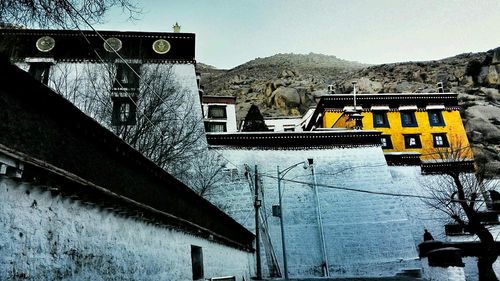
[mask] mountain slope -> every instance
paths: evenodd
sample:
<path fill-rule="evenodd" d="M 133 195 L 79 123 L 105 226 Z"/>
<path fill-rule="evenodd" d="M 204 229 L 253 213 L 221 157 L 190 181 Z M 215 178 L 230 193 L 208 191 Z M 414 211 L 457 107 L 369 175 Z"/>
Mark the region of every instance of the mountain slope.
<path fill-rule="evenodd" d="M 352 81 L 357 81 L 359 93 L 400 93 L 437 92 L 436 82 L 442 82 L 446 91 L 458 93 L 462 110 L 462 116 L 472 144 L 476 150 L 476 157 L 480 160 L 485 159 L 495 174 L 500 171 L 500 48 L 486 52 L 461 54 L 453 57 L 433 61 L 397 63 L 377 65 L 368 65 L 342 60 L 335 57 L 311 53 L 307 55 L 287 54 L 278 54 L 271 57 L 255 59 L 230 70 L 219 70 L 202 65 L 197 67 L 202 76 L 202 84 L 207 95 L 237 96 L 237 120 L 244 118 L 251 104 L 256 104 L 264 116 L 300 116 L 311 106 L 315 106 L 315 97 L 326 94 L 328 85 L 332 85 L 336 93 L 350 93 L 352 89 Z"/>

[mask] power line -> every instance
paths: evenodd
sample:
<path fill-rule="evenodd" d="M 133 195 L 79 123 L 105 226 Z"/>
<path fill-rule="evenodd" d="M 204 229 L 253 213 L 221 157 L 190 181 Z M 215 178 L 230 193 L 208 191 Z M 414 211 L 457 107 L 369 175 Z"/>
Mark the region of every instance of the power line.
<path fill-rule="evenodd" d="M 354 188 L 330 185 L 318 183 L 315 185 L 327 188 L 354 192 L 365 193 L 375 195 L 380 195 L 398 197 L 418 198 L 422 199 L 435 200 L 435 197 L 421 195 L 407 194 L 376 191 L 365 190 L 363 189 Z M 315 184 L 312 182 L 300 181 L 296 180 L 288 179 L 283 178 L 282 181 L 286 181 L 306 185 L 312 186 Z M 487 201 L 484 200 L 472 200 L 464 199 L 466 200 L 452 199 L 450 197 L 449 202 L 478 202 L 482 203 Z M 260 174 L 261 176 L 275 179 L 279 178 L 276 176 L 265 174 Z"/>

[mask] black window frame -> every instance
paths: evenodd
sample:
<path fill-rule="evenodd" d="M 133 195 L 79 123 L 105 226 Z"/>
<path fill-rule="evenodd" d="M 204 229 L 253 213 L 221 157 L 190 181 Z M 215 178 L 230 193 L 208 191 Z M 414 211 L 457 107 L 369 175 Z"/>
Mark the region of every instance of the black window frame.
<path fill-rule="evenodd" d="M 444 118 L 441 110 L 429 110 L 428 113 L 429 122 L 430 126 L 445 126 Z M 434 122 L 432 115 L 433 113 L 437 113 L 439 120 L 438 122 Z"/>
<path fill-rule="evenodd" d="M 418 127 L 418 123 L 416 117 L 415 111 L 413 110 L 403 110 L 405 111 L 400 111 L 400 115 L 402 127 Z M 405 122 L 406 118 L 403 116 L 406 115 L 410 116 L 411 122 Z"/>
<path fill-rule="evenodd" d="M 137 97 L 111 97 L 113 105 L 112 108 L 112 115 L 111 124 L 114 126 L 132 125 L 136 125 L 137 121 L 137 106 L 136 108 L 137 102 Z M 128 107 L 128 114 L 124 115 L 123 110 Z"/>
<path fill-rule="evenodd" d="M 390 128 L 390 126 L 387 115 L 387 111 L 374 111 L 372 112 L 373 118 L 373 127 L 376 128 Z M 375 121 L 377 120 L 377 116 L 380 116 L 383 123 L 381 124 L 379 124 Z"/>
<path fill-rule="evenodd" d="M 408 149 L 415 149 L 422 148 L 422 142 L 421 144 L 420 134 L 406 134 L 402 136 L 404 136 L 404 140 L 405 148 Z M 416 139 L 416 143 L 415 146 L 411 146 L 410 143 L 410 138 L 414 138 Z"/>
<path fill-rule="evenodd" d="M 393 147 L 392 140 L 390 135 L 381 135 L 381 142 L 382 146 L 381 144 L 382 149 L 393 149 Z M 386 145 L 384 147 L 382 140 L 383 139 L 387 140 L 386 141 Z"/>
<path fill-rule="evenodd" d="M 450 146 L 448 140 L 446 133 L 434 133 L 432 134 L 433 144 L 435 148 L 449 147 Z M 443 144 L 439 145 L 437 143 L 437 137 L 442 137 L 442 140 Z"/>
<path fill-rule="evenodd" d="M 204 122 L 205 132 L 209 133 L 226 132 L 227 132 L 227 122 Z M 223 131 L 215 131 L 211 129 L 211 125 L 223 125 Z"/>
<path fill-rule="evenodd" d="M 139 88 L 140 78 L 139 80 L 140 70 L 141 64 L 136 64 L 116 63 L 116 74 L 115 78 L 113 82 L 113 89 L 122 89 L 128 91 L 137 91 Z M 126 78 L 126 82 L 123 82 L 124 78 Z"/>
<path fill-rule="evenodd" d="M 36 80 L 46 85 L 48 85 L 49 78 L 50 74 L 50 70 L 52 65 L 52 63 L 48 62 L 30 62 L 29 65 L 28 73 L 33 76 Z"/>
<path fill-rule="evenodd" d="M 207 117 L 211 119 L 227 119 L 227 106 L 223 105 L 209 105 L 208 108 Z M 224 116 L 213 116 L 212 110 L 214 110 L 215 109 L 222 109 L 223 115 Z"/>

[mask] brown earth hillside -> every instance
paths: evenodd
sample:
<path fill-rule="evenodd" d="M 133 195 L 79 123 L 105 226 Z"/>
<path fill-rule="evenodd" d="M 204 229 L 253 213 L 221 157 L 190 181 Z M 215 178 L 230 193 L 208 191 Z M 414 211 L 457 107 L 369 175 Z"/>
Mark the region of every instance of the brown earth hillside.
<path fill-rule="evenodd" d="M 395 63 L 378 65 L 368 65 L 342 60 L 335 57 L 311 53 L 307 55 L 287 54 L 280 54 L 265 58 L 258 58 L 229 70 L 220 70 L 210 66 L 198 64 L 197 69 L 201 74 L 206 95 L 236 96 L 237 100 L 237 116 L 240 121 L 246 114 L 251 104 L 257 104 L 264 116 L 299 116 L 311 106 L 315 106 L 315 97 L 326 94 L 328 85 L 333 85 L 337 93 L 350 93 L 352 89 L 351 82 L 356 81 L 361 93 L 404 93 L 437 92 L 436 83 L 442 81 L 447 92 L 459 93 L 459 101 L 462 107 L 462 117 L 470 140 L 473 145 L 478 160 L 487 161 L 490 172 L 496 175 L 500 174 L 500 47 L 486 52 L 461 54 L 453 57 L 432 61 Z"/>

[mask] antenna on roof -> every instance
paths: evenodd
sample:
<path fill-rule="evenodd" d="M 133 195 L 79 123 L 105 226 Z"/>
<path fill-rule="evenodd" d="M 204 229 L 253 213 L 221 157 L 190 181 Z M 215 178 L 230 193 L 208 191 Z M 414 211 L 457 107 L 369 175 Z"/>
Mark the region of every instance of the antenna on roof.
<path fill-rule="evenodd" d="M 444 93 L 444 85 L 442 81 L 441 81 L 437 83 L 438 93 Z"/>
<path fill-rule="evenodd" d="M 353 88 L 354 102 L 354 109 L 356 112 L 356 86 L 357 82 L 356 81 L 352 81 Z"/>
<path fill-rule="evenodd" d="M 335 94 L 335 86 L 334 84 L 330 84 L 329 86 L 328 84 L 328 93 L 331 94 Z"/>

